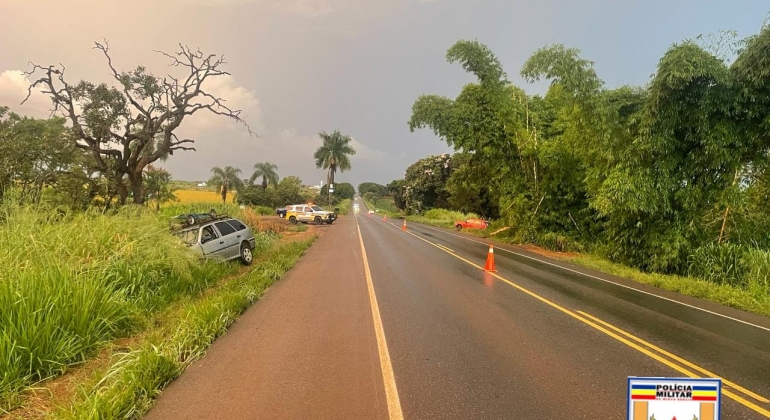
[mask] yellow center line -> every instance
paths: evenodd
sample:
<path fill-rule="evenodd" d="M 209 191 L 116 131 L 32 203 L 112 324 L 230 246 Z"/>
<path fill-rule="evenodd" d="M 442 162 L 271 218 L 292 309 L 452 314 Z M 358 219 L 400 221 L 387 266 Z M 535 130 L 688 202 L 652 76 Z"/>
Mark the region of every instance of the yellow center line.
<path fill-rule="evenodd" d="M 370 302 L 373 318 L 381 368 L 384 384 L 389 416 L 389 420 L 403 420 L 403 415 L 392 366 L 387 345 L 383 326 L 374 289 L 366 252 L 359 225 L 356 217 L 357 228 L 361 249 Z"/>
<path fill-rule="evenodd" d="M 663 364 L 691 378 L 700 378 L 700 376 L 685 368 L 676 364 L 649 350 L 607 329 L 579 313 L 574 312 L 551 301 L 493 272 L 489 272 L 489 274 L 528 295 L 580 321 Z M 770 411 L 759 406 L 728 390 L 723 389 L 722 394 L 766 417 L 770 419 Z M 438 244 L 434 243 L 415 234 L 407 231 L 407 233 L 439 249 L 472 266 L 484 271 L 482 267 L 454 253 L 450 252 L 443 248 Z M 753 396 L 760 397 L 757 399 L 763 402 L 768 400 L 731 382 L 729 384 L 734 388 Z M 687 365 L 703 373 L 708 371 L 695 365 L 687 361 Z M 605 323 L 597 318 L 591 317 L 600 322 Z M 718 377 L 718 375 L 713 375 L 713 377 Z M 621 330 L 618 328 L 614 327 L 614 329 Z M 678 357 L 677 359 L 685 360 Z"/>
<path fill-rule="evenodd" d="M 576 311 L 580 314 L 636 341 L 646 346 L 699 372 L 708 377 L 715 378 L 720 378 L 724 384 L 734 389 L 763 403 L 768 403 L 770 400 L 736 384 L 726 379 L 722 378 L 718 375 L 705 369 L 669 352 L 654 345 L 640 338 L 621 329 L 582 311 Z"/>

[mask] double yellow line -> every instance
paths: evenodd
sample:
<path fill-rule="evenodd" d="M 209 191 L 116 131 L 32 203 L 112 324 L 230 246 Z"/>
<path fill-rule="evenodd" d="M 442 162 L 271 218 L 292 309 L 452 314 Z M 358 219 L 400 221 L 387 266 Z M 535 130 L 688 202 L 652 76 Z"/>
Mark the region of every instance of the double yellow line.
<path fill-rule="evenodd" d="M 492 276 L 518 290 L 546 304 L 636 350 L 688 377 L 695 378 L 720 378 L 723 384 L 722 395 L 727 397 L 770 419 L 770 411 L 754 402 L 750 401 L 749 398 L 759 403 L 768 404 L 770 400 L 689 361 L 650 343 L 620 328 L 582 311 L 572 311 L 529 290 L 495 273 L 489 272 Z M 407 233 L 411 235 L 484 272 L 484 268 L 458 255 L 453 251 L 445 246 L 428 240 L 407 230 Z M 396 226 L 388 222 L 392 226 Z"/>

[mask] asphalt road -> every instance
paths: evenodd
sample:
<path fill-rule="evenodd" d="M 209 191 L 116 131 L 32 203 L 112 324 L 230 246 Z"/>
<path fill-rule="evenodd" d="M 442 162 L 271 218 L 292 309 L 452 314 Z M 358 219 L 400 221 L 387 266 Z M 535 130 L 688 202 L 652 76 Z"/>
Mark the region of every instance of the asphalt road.
<path fill-rule="evenodd" d="M 489 245 L 476 237 L 409 223 L 407 233 L 400 229 L 402 223 L 367 215 L 362 207 L 361 215 L 342 218 L 312 247 L 286 279 L 281 281 L 215 344 L 203 360 L 191 368 L 163 394 L 149 418 L 324 418 L 489 419 L 624 419 L 628 376 L 723 377 L 722 419 L 770 419 L 770 320 L 541 257 L 516 247 L 501 245 L 495 248 L 496 274 L 482 271 Z"/>

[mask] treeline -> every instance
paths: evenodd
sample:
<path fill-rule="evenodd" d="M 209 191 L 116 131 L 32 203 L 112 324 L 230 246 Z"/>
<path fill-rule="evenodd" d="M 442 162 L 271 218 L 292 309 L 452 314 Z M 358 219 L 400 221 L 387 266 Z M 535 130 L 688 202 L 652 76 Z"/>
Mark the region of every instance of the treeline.
<path fill-rule="evenodd" d="M 34 204 L 45 203 L 80 210 L 93 206 L 107 208 L 120 202 L 119 189 L 126 191 L 126 198 L 133 199 L 133 195 L 126 185 L 119 186 L 115 184 L 115 179 L 105 175 L 95 160 L 92 152 L 77 147 L 71 129 L 66 126 L 64 118 L 36 119 L 9 112 L 7 107 L 0 106 L 0 203 L 11 194 L 15 202 Z M 172 176 L 166 171 L 148 164 L 143 170 L 141 202 L 151 202 L 156 205 L 174 198 L 169 184 Z"/>
<path fill-rule="evenodd" d="M 525 63 L 520 73 L 526 81 L 550 80 L 546 95 L 530 95 L 510 82 L 498 59 L 486 46 L 474 41 L 459 41 L 447 51 L 447 58 L 478 78 L 465 86 L 456 98 L 427 95 L 419 97 L 413 106 L 409 129 L 429 128 L 459 153 L 453 155 L 433 156 L 419 161 L 407 169 L 405 178 L 389 184 L 396 192 L 396 204 L 408 212 L 420 212 L 433 206 L 475 212 L 514 228 L 507 232 L 519 241 L 534 242 L 556 235 L 562 243 L 588 249 L 618 262 L 652 271 L 715 276 L 719 282 L 745 283 L 749 271 L 757 271 L 750 257 L 753 250 L 770 248 L 770 68 L 770 30 L 766 26 L 756 35 L 738 41 L 732 32 L 723 32 L 720 37 L 684 41 L 672 46 L 659 61 L 656 72 L 646 86 L 607 88 L 594 70 L 592 62 L 580 57 L 578 50 L 556 45 L 537 50 Z M 770 273 L 770 257 L 757 275 L 767 283 Z"/>
<path fill-rule="evenodd" d="M 295 176 L 287 176 L 274 185 L 263 188 L 258 185 L 245 185 L 237 190 L 236 201 L 241 204 L 271 207 L 283 207 L 287 205 L 312 202 L 322 205 L 328 205 L 331 197 L 331 205 L 339 204 L 343 199 L 352 199 L 355 193 L 353 186 L 348 183 L 336 183 L 333 192 L 329 196 L 327 184 L 323 186 L 320 191 L 303 186 L 301 180 Z"/>

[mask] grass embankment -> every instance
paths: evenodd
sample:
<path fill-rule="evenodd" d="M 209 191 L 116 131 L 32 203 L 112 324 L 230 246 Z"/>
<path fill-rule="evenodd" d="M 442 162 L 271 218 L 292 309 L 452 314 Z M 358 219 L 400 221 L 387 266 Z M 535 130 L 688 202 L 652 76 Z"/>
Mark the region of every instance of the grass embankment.
<path fill-rule="evenodd" d="M 22 403 L 20 393 L 33 384 L 63 374 L 70 367 L 91 358 L 106 344 L 118 338 L 132 336 L 153 324 L 154 315 L 182 298 L 199 295 L 222 278 L 239 270 L 239 265 L 199 261 L 168 232 L 168 214 L 178 214 L 178 208 L 167 208 L 159 215 L 145 208 L 126 207 L 113 216 L 94 213 L 66 214 L 51 210 L 7 206 L 0 208 L 0 266 L 15 268 L 0 271 L 0 413 Z M 270 247 L 278 236 L 270 231 L 257 234 L 256 256 Z M 241 216 L 233 206 L 221 206 L 216 210 Z M 240 217 L 249 224 L 247 212 Z"/>
<path fill-rule="evenodd" d="M 452 228 L 455 226 L 455 222 L 459 220 L 464 220 L 472 218 L 479 218 L 479 216 L 472 213 L 467 214 L 457 211 L 453 211 L 442 209 L 432 209 L 427 211 L 421 215 L 413 215 L 407 216 L 408 220 L 439 227 Z"/>
<path fill-rule="evenodd" d="M 162 326 L 151 332 L 144 340 L 129 351 L 118 354 L 110 368 L 102 372 L 90 383 L 80 387 L 71 403 L 59 407 L 54 413 L 54 419 L 72 419 L 139 418 L 151 407 L 154 399 L 167 384 L 182 373 L 187 366 L 204 355 L 206 349 L 218 337 L 222 335 L 244 310 L 257 300 L 270 285 L 282 277 L 296 262 L 315 239 L 285 244 L 270 252 L 269 256 L 244 275 L 232 279 L 211 293 L 178 306 L 166 316 Z"/>
<path fill-rule="evenodd" d="M 589 253 L 573 253 L 558 255 L 556 257 L 578 265 L 686 295 L 704 299 L 728 306 L 770 317 L 770 252 L 758 250 L 744 250 L 729 258 L 713 252 L 708 255 L 694 255 L 691 262 L 690 276 L 683 276 L 643 272 Z M 452 228 L 455 221 L 477 216 L 440 209 L 431 209 L 421 216 L 407 216 L 408 220 L 439 227 Z M 548 250 L 561 252 L 566 251 L 584 251 L 582 246 L 558 235 L 547 233 L 539 236 L 536 245 Z M 502 242 L 522 244 L 520 235 L 510 235 L 511 231 L 502 231 L 506 227 L 494 222 L 487 230 L 468 229 L 463 232 L 487 238 L 496 231 L 502 232 L 491 237 Z"/>
<path fill-rule="evenodd" d="M 335 209 L 340 209 L 336 213 L 339 215 L 347 215 L 349 212 L 352 205 L 352 200 L 348 199 L 343 199 L 337 204 L 329 206 L 330 205 L 323 205 L 321 206 L 324 210 L 329 211 L 335 211 Z"/>
<path fill-rule="evenodd" d="M 375 210 L 377 214 L 383 215 L 387 215 L 389 217 L 397 217 L 401 215 L 401 211 L 396 207 L 392 197 L 381 197 L 376 200 L 376 202 L 372 202 L 368 200 L 364 200 L 365 203 L 368 209 Z"/>

